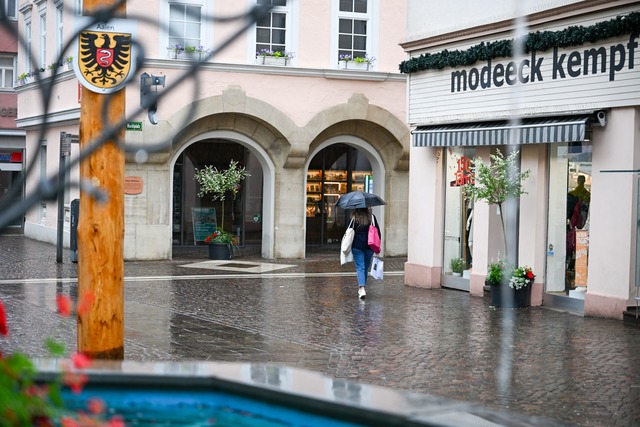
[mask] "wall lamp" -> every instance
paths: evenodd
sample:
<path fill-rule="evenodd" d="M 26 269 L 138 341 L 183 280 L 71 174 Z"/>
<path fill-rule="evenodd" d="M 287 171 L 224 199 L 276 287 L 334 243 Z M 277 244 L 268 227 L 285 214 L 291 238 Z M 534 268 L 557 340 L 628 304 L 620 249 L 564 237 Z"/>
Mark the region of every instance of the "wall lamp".
<path fill-rule="evenodd" d="M 142 108 L 148 109 L 148 116 L 150 123 L 154 125 L 158 123 L 157 112 L 157 91 L 159 86 L 165 87 L 166 76 L 157 76 L 151 75 L 145 72 L 140 75 L 140 104 Z"/>

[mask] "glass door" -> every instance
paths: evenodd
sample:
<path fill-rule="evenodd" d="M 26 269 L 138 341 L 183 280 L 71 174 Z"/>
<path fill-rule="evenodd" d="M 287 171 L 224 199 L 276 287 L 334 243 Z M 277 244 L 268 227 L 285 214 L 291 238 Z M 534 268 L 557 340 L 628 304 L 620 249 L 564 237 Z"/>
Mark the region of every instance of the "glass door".
<path fill-rule="evenodd" d="M 451 147 L 447 149 L 445 189 L 445 202 L 443 266 L 442 286 L 469 291 L 469 277 L 473 262 L 473 202 L 467 198 L 463 187 L 472 180 L 471 167 L 472 160 L 475 156 L 475 148 Z"/>
<path fill-rule="evenodd" d="M 549 199 L 546 276 L 545 297 L 566 297 L 583 301 L 587 286 L 587 275 L 589 256 L 589 207 L 591 195 L 592 148 L 590 141 L 579 144 L 558 144 L 550 145 L 549 168 Z"/>

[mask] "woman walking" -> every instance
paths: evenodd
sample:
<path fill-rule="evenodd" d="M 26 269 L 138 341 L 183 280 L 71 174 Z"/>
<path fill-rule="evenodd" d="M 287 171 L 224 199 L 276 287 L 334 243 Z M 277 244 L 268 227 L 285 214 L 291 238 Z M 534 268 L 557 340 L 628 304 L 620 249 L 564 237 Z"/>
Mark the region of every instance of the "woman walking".
<path fill-rule="evenodd" d="M 369 227 L 373 218 L 379 237 L 381 237 L 380 230 L 377 219 L 371 212 L 370 208 L 358 208 L 353 210 L 352 216 L 353 222 L 353 227 L 355 231 L 352 247 L 352 252 L 357 275 L 358 287 L 358 297 L 362 299 L 366 298 L 366 294 L 365 289 L 372 258 L 374 252 L 369 246 L 368 241 Z"/>

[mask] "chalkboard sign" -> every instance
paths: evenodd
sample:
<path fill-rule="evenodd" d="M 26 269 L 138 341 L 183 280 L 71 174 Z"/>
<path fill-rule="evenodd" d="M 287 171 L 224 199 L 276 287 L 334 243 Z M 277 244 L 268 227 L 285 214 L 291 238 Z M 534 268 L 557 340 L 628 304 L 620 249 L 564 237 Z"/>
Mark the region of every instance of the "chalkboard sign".
<path fill-rule="evenodd" d="M 217 228 L 216 212 L 215 208 L 191 208 L 192 215 L 194 238 L 194 242 L 204 241 L 206 237 L 213 233 Z"/>

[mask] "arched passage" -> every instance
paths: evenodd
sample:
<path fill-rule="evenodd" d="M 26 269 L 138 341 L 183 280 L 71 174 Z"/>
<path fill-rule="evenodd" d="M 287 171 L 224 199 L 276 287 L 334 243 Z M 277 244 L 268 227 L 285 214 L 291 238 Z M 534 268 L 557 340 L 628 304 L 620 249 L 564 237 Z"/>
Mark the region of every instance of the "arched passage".
<path fill-rule="evenodd" d="M 348 222 L 344 210 L 335 208 L 335 204 L 340 194 L 356 190 L 369 191 L 384 197 L 385 191 L 385 168 L 381 156 L 368 142 L 356 136 L 349 135 L 331 137 L 316 145 L 305 164 L 306 174 L 307 205 L 305 227 L 306 245 L 321 245 L 339 243 Z M 381 230 L 384 230 L 384 208 L 373 208 L 376 216 L 380 222 Z"/>
<path fill-rule="evenodd" d="M 185 182 L 185 177 L 176 177 L 176 164 L 184 153 L 195 144 L 237 144 L 249 152 L 248 163 L 256 162 L 262 175 L 260 192 L 261 204 L 258 200 L 245 201 L 245 208 L 248 202 L 251 206 L 249 210 L 243 209 L 239 210 L 243 216 L 242 222 L 253 221 L 259 221 L 261 228 L 261 255 L 265 258 L 274 258 L 274 217 L 275 203 L 274 198 L 275 166 L 265 150 L 251 138 L 238 132 L 229 130 L 210 130 L 191 137 L 185 141 L 173 155 L 170 163 L 173 183 Z M 179 198 L 176 192 L 178 188 L 174 183 L 171 187 L 172 213 L 180 209 L 182 217 L 187 221 L 181 221 L 180 227 L 189 222 L 189 216 L 190 212 L 186 212 L 180 200 L 185 198 L 183 194 Z M 171 228 L 175 233 L 178 228 L 175 222 L 175 214 L 172 218 Z M 190 193 L 190 197 L 197 197 L 194 184 Z M 259 170 L 254 168 L 249 164 L 250 169 Z M 238 149 L 233 152 L 239 153 Z M 259 194 L 255 192 L 251 194 Z"/>

